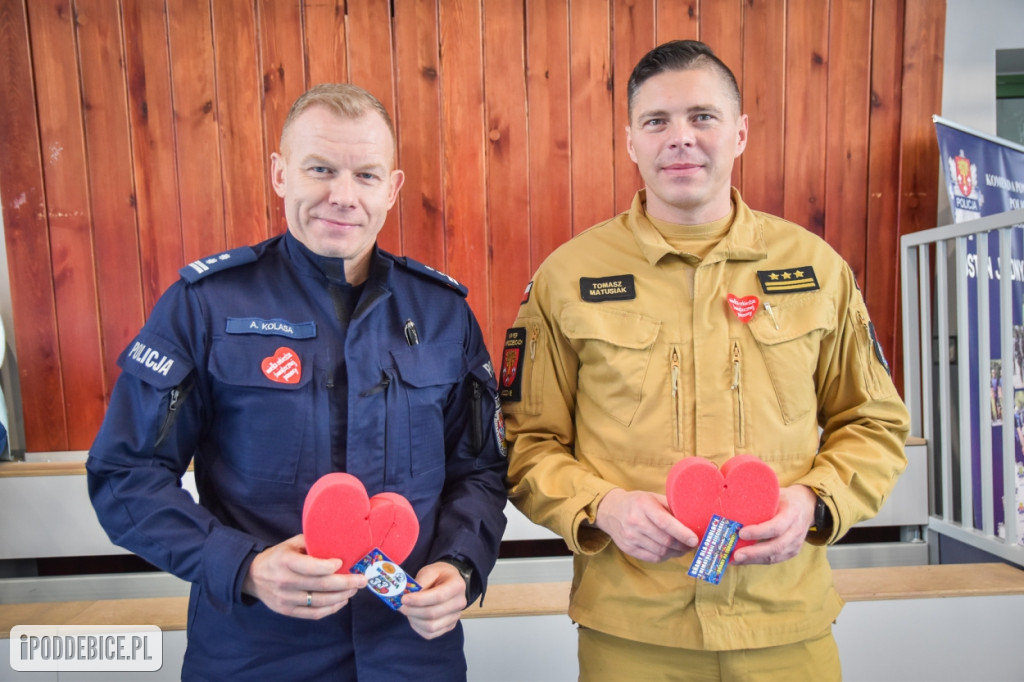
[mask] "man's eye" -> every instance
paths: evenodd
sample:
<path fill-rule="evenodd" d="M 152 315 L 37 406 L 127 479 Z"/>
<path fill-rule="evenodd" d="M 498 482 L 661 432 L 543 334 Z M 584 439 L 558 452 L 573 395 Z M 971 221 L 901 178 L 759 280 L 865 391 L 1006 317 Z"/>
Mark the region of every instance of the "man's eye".
<path fill-rule="evenodd" d="M 374 173 L 368 172 L 360 172 L 362 173 L 357 173 L 357 177 L 363 180 L 374 180 L 378 177 Z"/>
<path fill-rule="evenodd" d="M 649 119 L 644 123 L 644 127 L 656 127 L 661 126 L 665 124 L 665 119 L 657 118 Z"/>
<path fill-rule="evenodd" d="M 317 174 L 326 174 L 330 173 L 330 169 L 326 167 L 320 166 L 317 166 L 310 168 L 310 172 Z"/>

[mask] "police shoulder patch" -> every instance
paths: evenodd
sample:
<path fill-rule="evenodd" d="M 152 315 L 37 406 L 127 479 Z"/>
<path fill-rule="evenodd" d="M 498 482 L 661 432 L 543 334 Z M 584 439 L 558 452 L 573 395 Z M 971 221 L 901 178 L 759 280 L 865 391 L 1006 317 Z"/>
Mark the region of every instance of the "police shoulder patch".
<path fill-rule="evenodd" d="M 454 290 L 464 297 L 468 295 L 468 288 L 449 275 L 406 256 L 395 256 L 394 259 L 397 263 L 404 265 L 407 269 L 419 274 L 425 276 L 434 281 L 439 282 Z"/>
<path fill-rule="evenodd" d="M 247 245 L 196 260 L 183 267 L 179 271 L 180 276 L 188 282 L 193 283 L 211 274 L 222 271 L 248 263 L 254 262 L 257 258 L 257 254 L 255 250 Z"/>

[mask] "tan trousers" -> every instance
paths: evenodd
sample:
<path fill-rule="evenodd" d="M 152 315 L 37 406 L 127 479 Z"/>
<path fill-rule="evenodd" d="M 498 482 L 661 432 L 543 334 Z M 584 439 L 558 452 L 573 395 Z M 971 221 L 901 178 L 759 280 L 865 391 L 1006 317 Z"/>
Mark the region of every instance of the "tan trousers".
<path fill-rule="evenodd" d="M 709 682 L 837 682 L 842 679 L 837 646 L 830 627 L 818 637 L 791 644 L 759 649 L 724 651 L 702 651 L 652 645 L 616 637 L 579 626 L 579 648 L 580 682 L 626 682 L 636 680 L 674 682 L 690 681 Z"/>

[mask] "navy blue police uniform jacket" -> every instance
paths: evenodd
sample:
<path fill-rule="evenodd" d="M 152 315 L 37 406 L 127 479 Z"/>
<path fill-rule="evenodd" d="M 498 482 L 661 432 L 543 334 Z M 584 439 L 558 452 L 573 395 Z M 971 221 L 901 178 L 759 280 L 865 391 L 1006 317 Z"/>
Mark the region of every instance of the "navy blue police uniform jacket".
<path fill-rule="evenodd" d="M 119 357 L 121 370 L 107 414 L 87 459 L 89 493 L 99 519 L 112 541 L 192 584 L 183 679 L 328 680 L 465 679 L 462 627 L 428 642 L 414 632 L 405 617 L 363 589 L 338 613 L 317 622 L 279 615 L 240 590 L 255 554 L 300 532 L 304 497 L 319 476 L 341 469 L 361 479 L 370 497 L 385 490 L 400 493 L 412 503 L 421 525 L 417 544 L 403 566 L 413 577 L 422 566 L 450 556 L 473 566 L 473 596 L 483 591 L 505 528 L 504 437 L 492 366 L 477 323 L 457 282 L 417 262 L 374 249 L 368 278 L 359 294 L 346 287 L 341 260 L 317 257 L 290 234 L 191 263 L 157 303 L 143 329 Z M 193 461 L 198 503 L 180 485 L 189 463 Z"/>

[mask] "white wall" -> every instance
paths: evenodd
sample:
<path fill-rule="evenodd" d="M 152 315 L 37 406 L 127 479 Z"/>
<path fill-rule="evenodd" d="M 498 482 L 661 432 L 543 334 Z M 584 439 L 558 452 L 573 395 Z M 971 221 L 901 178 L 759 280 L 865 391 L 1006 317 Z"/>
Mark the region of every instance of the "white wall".
<path fill-rule="evenodd" d="M 996 91 L 995 82 L 996 64 L 995 51 L 1001 49 L 1024 48 L 1024 0 L 947 0 L 947 10 L 942 105 L 941 115 L 945 118 L 991 136 L 996 134 Z"/>

